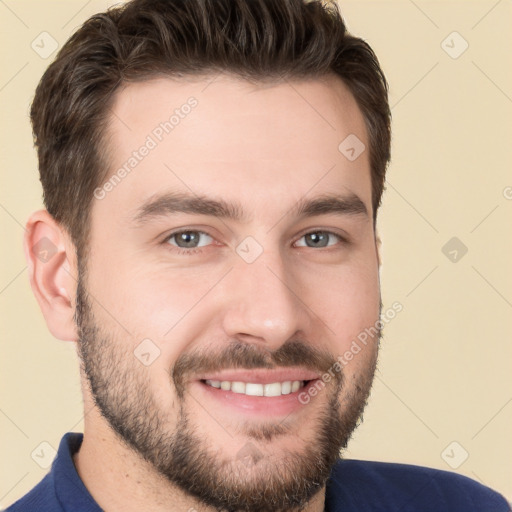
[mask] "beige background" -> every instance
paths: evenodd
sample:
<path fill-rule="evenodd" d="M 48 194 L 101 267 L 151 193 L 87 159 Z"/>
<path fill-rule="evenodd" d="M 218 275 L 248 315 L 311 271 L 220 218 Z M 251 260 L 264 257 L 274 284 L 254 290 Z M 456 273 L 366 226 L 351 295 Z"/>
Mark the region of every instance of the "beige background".
<path fill-rule="evenodd" d="M 375 48 L 389 80 L 394 127 L 393 158 L 379 224 L 383 240 L 382 288 L 385 310 L 398 300 L 405 308 L 385 329 L 379 372 L 365 419 L 350 445 L 348 457 L 412 463 L 456 471 L 483 482 L 512 499 L 512 325 L 511 219 L 512 200 L 512 3 L 508 0 L 457 1 L 357 1 L 340 2 L 350 30 L 366 39 Z M 41 206 L 41 193 L 27 112 L 36 84 L 53 55 L 44 60 L 30 45 L 45 38 L 45 49 L 51 49 L 50 35 L 61 45 L 81 22 L 114 2 L 78 0 L 55 2 L 0 0 L 1 46 L 0 104 L 2 113 L 0 214 L 1 240 L 0 306 L 1 310 L 1 377 L 0 420 L 1 440 L 0 507 L 8 505 L 35 485 L 47 472 L 37 464 L 49 461 L 64 432 L 82 430 L 82 407 L 74 346 L 51 338 L 30 290 L 22 247 L 23 226 L 30 212 Z M 466 255 L 454 246 L 441 250 L 455 236 L 469 249 Z M 464 49 L 464 40 L 470 45 L 458 58 L 451 58 Z"/>

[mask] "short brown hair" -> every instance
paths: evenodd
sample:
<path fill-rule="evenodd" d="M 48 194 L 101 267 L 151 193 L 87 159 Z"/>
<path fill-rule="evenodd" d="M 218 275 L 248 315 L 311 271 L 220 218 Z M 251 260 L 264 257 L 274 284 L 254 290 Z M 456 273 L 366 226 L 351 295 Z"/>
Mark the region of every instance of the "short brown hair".
<path fill-rule="evenodd" d="M 44 74 L 37 88 L 31 110 L 31 115 L 45 205 L 50 214 L 67 229 L 80 255 L 86 244 L 93 191 L 105 178 L 108 168 L 102 143 L 114 94 L 121 84 L 163 75 L 174 76 L 195 75 L 225 71 L 251 81 L 306 79 L 333 73 L 341 78 L 353 94 L 364 117 L 369 137 L 374 219 L 381 200 L 387 165 L 390 159 L 391 117 L 388 101 L 388 86 L 375 54 L 366 42 L 349 34 L 336 4 L 302 0 L 132 0 L 127 3 L 91 17 L 68 40 Z"/>

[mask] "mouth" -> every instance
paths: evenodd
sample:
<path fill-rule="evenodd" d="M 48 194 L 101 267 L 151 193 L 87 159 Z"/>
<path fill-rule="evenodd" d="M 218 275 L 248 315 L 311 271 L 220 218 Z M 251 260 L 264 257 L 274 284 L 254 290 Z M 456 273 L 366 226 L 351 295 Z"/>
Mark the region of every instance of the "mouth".
<path fill-rule="evenodd" d="M 254 382 L 233 381 L 223 380 L 224 381 L 207 379 L 203 381 L 205 385 L 218 389 L 248 396 L 271 397 L 276 397 L 295 393 L 306 386 L 311 380 L 300 380 L 276 382 L 265 384 Z"/>
<path fill-rule="evenodd" d="M 196 389 L 205 399 L 204 405 L 215 404 L 215 410 L 219 411 L 219 407 L 228 409 L 230 414 L 235 411 L 245 416 L 249 415 L 266 416 L 286 416 L 305 407 L 304 401 L 300 401 L 301 394 L 305 392 L 319 380 L 320 376 L 314 372 L 301 369 L 283 369 L 281 370 L 232 370 L 201 376 L 194 384 Z"/>

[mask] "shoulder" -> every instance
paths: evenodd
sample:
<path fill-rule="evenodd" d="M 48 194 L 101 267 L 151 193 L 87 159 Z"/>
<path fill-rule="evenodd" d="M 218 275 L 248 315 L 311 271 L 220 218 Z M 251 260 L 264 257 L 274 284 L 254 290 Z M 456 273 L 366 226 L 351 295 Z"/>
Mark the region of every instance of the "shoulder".
<path fill-rule="evenodd" d="M 58 501 L 53 483 L 52 473 L 45 476 L 34 488 L 11 506 L 7 508 L 5 512 L 27 512 L 31 511 L 44 512 L 60 512 L 63 510 Z"/>
<path fill-rule="evenodd" d="M 333 512 L 344 510 L 361 512 L 399 510 L 403 512 L 439 512 L 446 511 L 455 512 L 462 511 L 509 512 L 510 508 L 505 499 L 497 492 L 469 478 L 452 472 L 405 464 L 389 463 L 353 460 L 341 460 L 334 467 L 327 485 L 327 493 L 328 511 Z"/>
<path fill-rule="evenodd" d="M 100 509 L 91 505 L 92 499 L 80 479 L 77 473 L 72 459 L 73 455 L 80 447 L 83 437 L 81 433 L 66 433 L 61 440 L 57 454 L 48 473 L 34 488 L 8 508 L 4 512 L 62 512 L 66 510 L 80 511 L 91 510 L 95 512 Z"/>

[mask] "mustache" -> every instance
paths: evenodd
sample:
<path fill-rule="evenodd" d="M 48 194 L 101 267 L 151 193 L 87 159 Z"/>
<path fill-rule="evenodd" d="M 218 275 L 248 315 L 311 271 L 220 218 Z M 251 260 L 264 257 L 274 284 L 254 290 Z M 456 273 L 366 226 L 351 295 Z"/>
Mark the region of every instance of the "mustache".
<path fill-rule="evenodd" d="M 323 374 L 329 371 L 337 361 L 331 353 L 317 348 L 300 340 L 294 340 L 285 343 L 274 351 L 270 351 L 257 345 L 234 341 L 217 352 L 212 351 L 211 347 L 194 352 L 181 355 L 177 360 L 172 370 L 171 375 L 177 390 L 178 396 L 183 397 L 186 381 L 192 376 L 203 373 L 215 372 L 227 369 L 273 369 L 279 367 L 302 367 Z M 334 372 L 334 379 L 338 381 L 337 385 L 341 387 L 342 372 Z"/>

